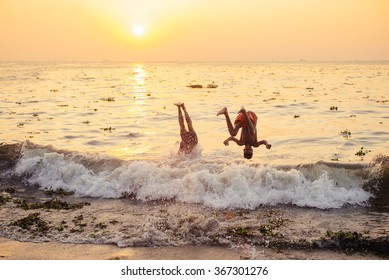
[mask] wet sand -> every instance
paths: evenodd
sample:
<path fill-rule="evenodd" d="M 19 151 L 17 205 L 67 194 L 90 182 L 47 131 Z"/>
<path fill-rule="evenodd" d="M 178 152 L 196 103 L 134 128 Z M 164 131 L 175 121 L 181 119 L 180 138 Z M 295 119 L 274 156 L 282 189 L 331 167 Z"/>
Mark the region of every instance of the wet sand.
<path fill-rule="evenodd" d="M 326 230 L 352 230 L 364 231 L 364 225 L 374 224 L 369 234 L 374 241 L 385 236 L 387 216 L 384 212 L 373 216 L 361 213 L 350 215 L 350 210 L 330 211 L 321 211 L 313 209 L 301 209 L 292 207 L 261 209 L 257 211 L 227 211 L 213 212 L 200 207 L 192 207 L 185 210 L 175 204 L 157 203 L 148 208 L 143 204 L 124 199 L 120 200 L 88 199 L 81 199 L 92 204 L 76 210 L 25 210 L 18 208 L 14 202 L 8 201 L 0 207 L 0 218 L 2 227 L 0 241 L 0 260 L 108 260 L 112 259 L 131 260 L 241 260 L 249 259 L 280 260 L 373 260 L 386 259 L 385 255 L 378 254 L 362 249 L 355 250 L 334 246 L 330 238 L 321 247 L 312 245 L 325 235 Z M 45 234 L 34 234 L 30 231 L 13 226 L 9 226 L 11 222 L 23 217 L 32 212 L 39 212 L 41 218 L 49 223 L 51 229 Z M 33 197 L 42 199 L 40 190 L 28 190 L 21 184 L 11 184 L 17 191 L 12 197 L 26 198 Z M 257 225 L 269 224 L 270 219 L 277 221 L 288 221 L 274 231 L 275 236 L 262 236 Z M 78 228 L 75 221 L 76 217 L 84 217 L 82 221 L 86 225 Z M 63 220 L 70 227 L 57 231 Z M 66 201 L 79 202 L 79 198 L 67 197 Z M 387 242 L 383 240 L 380 244 L 387 246 Z M 218 221 L 211 224 L 209 219 Z M 154 233 L 148 237 L 143 234 Z M 215 237 L 214 244 L 210 241 Z M 358 221 L 352 218 L 358 216 Z M 148 242 L 160 243 L 154 245 Z M 178 244 L 172 245 L 168 242 Z"/>
<path fill-rule="evenodd" d="M 197 246 L 175 247 L 134 247 L 120 248 L 115 245 L 106 244 L 102 245 L 92 244 L 77 244 L 50 242 L 39 243 L 29 242 L 22 242 L 0 237 L 0 259 L 7 260 L 114 260 L 118 259 L 123 260 L 167 260 L 171 259 L 190 260 L 215 260 L 230 259 L 228 260 L 241 259 L 237 252 L 231 249 L 216 247 Z"/>
<path fill-rule="evenodd" d="M 235 260 L 244 259 L 289 260 L 343 260 L 371 260 L 388 259 L 388 223 L 389 215 L 385 208 L 379 209 L 351 206 L 340 209 L 324 210 L 283 205 L 273 206 L 264 206 L 254 210 L 218 210 L 195 204 L 180 203 L 175 201 L 159 201 L 141 202 L 130 198 L 112 199 L 78 197 L 58 193 L 54 197 L 37 186 L 25 185 L 18 177 L 0 177 L 0 192 L 2 199 L 0 207 L 0 260 L 107 260 L 112 259 L 135 260 Z M 55 205 L 44 204 L 55 201 Z M 33 216 L 34 220 L 25 220 Z"/>
<path fill-rule="evenodd" d="M 39 243 L 29 242 L 21 242 L 6 238 L 0 238 L 0 260 L 242 260 L 249 259 L 252 253 L 252 248 L 246 249 L 241 247 L 233 249 L 213 246 L 153 247 L 133 247 L 121 248 L 115 245 L 105 244 L 77 244 L 50 242 Z M 322 250 L 313 251 L 303 250 L 279 250 L 261 247 L 263 248 L 256 248 L 256 259 L 283 260 L 295 260 L 299 259 L 306 260 L 374 260 L 381 259 L 374 255 L 357 253 L 351 254 Z"/>

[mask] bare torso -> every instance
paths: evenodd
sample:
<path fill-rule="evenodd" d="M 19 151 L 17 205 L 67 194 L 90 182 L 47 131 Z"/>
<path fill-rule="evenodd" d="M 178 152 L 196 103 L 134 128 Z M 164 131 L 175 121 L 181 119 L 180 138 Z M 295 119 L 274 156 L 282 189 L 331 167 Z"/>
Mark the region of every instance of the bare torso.
<path fill-rule="evenodd" d="M 182 133 L 181 136 L 182 141 L 180 143 L 180 147 L 179 152 L 184 153 L 190 153 L 198 143 L 198 140 L 197 135 L 194 131 L 190 131 L 188 132 Z"/>

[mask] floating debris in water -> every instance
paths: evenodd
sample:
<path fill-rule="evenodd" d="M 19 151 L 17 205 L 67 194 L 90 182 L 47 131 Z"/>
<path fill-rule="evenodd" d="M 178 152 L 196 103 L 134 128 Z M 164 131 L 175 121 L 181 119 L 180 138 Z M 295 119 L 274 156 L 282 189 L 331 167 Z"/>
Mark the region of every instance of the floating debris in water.
<path fill-rule="evenodd" d="M 218 85 L 213 82 L 213 83 L 207 85 L 207 88 L 218 88 Z"/>
<path fill-rule="evenodd" d="M 200 84 L 191 84 L 186 87 L 195 88 L 196 88 L 200 89 L 204 87 Z"/>
<path fill-rule="evenodd" d="M 352 138 L 351 137 L 351 131 L 347 129 L 345 130 L 340 132 L 341 135 L 346 139 Z"/>
<path fill-rule="evenodd" d="M 361 157 L 363 160 L 363 156 L 367 155 L 370 151 L 371 153 L 371 150 L 365 150 L 364 147 L 361 147 L 359 151 L 356 153 L 354 154 L 357 156 Z"/>
<path fill-rule="evenodd" d="M 107 128 L 99 128 L 105 132 L 113 132 L 111 131 L 115 130 L 115 128 L 109 127 Z"/>
<path fill-rule="evenodd" d="M 276 98 L 274 97 L 271 98 L 262 100 L 264 101 L 262 102 L 267 102 L 276 100 Z"/>
<path fill-rule="evenodd" d="M 331 161 L 339 161 L 339 159 L 338 154 L 334 154 L 334 155 L 331 159 Z"/>

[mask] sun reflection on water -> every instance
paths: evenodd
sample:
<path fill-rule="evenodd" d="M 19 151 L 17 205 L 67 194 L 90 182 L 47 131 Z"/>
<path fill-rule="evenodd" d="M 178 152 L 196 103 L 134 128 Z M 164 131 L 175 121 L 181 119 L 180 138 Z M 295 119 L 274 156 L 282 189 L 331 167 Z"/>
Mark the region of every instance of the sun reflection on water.
<path fill-rule="evenodd" d="M 132 97 L 134 100 L 134 106 L 130 107 L 128 111 L 134 114 L 140 116 L 142 116 L 146 115 L 144 105 L 145 107 L 145 101 L 144 99 L 146 95 L 146 81 L 147 73 L 144 67 L 144 65 L 140 64 L 134 64 L 131 70 L 132 70 L 131 74 L 129 78 L 131 86 L 132 86 L 131 91 Z"/>
<path fill-rule="evenodd" d="M 143 65 L 141 64 L 134 64 L 132 68 L 132 74 L 130 77 L 131 83 L 133 86 L 135 90 L 135 92 L 143 92 L 145 91 L 146 77 L 146 72 Z"/>

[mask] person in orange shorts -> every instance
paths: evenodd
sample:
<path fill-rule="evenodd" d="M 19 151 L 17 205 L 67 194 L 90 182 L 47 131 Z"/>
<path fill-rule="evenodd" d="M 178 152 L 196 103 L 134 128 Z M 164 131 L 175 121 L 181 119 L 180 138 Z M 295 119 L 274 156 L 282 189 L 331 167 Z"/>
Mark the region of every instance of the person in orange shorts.
<path fill-rule="evenodd" d="M 224 145 L 228 146 L 230 141 L 234 141 L 237 145 L 241 146 L 245 146 L 243 151 L 245 159 L 251 159 L 253 155 L 253 147 L 258 147 L 261 145 L 266 145 L 267 150 L 273 146 L 265 140 L 257 141 L 257 128 L 256 130 L 257 119 L 258 119 L 255 113 L 251 111 L 246 111 L 244 107 L 242 106 L 235 120 L 233 126 L 231 121 L 226 107 L 222 108 L 217 114 L 217 116 L 221 115 L 225 115 L 226 120 L 228 129 L 231 136 L 224 141 Z M 235 138 L 240 128 L 242 129 L 240 139 Z"/>
<path fill-rule="evenodd" d="M 189 115 L 186 110 L 184 103 L 175 103 L 175 104 L 178 108 L 178 119 L 180 127 L 180 134 L 181 138 L 180 147 L 178 152 L 187 154 L 191 153 L 194 148 L 198 143 L 198 140 L 197 135 L 193 127 L 191 119 Z M 185 119 L 187 124 L 188 130 L 186 128 L 184 122 L 184 118 L 182 112 L 183 110 L 185 117 Z"/>

